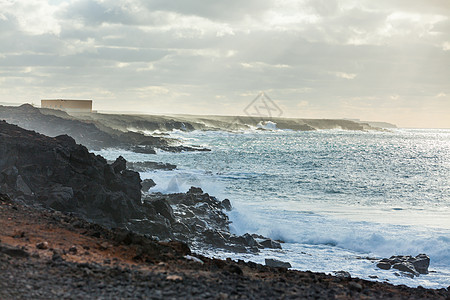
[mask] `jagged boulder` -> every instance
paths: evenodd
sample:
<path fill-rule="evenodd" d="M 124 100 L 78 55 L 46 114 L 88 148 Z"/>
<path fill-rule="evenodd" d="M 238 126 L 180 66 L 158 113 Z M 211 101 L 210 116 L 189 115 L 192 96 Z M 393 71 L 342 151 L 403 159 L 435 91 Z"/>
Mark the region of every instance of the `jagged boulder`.
<path fill-rule="evenodd" d="M 1 192 L 7 194 L 14 199 L 29 203 L 37 202 L 47 207 L 62 211 L 77 213 L 90 220 L 110 226 L 123 226 L 131 218 L 144 216 L 147 212 L 140 206 L 141 194 L 140 177 L 138 173 L 126 169 L 126 161 L 120 157 L 113 164 L 109 165 L 104 158 L 91 153 L 83 146 L 78 144 L 69 136 L 63 135 L 52 138 L 0 121 L 0 182 Z"/>
<path fill-rule="evenodd" d="M 428 268 L 430 264 L 430 259 L 428 255 L 424 254 L 420 254 L 414 257 L 412 256 L 392 256 L 389 258 L 383 258 L 377 263 L 377 267 L 386 270 L 388 270 L 392 268 L 404 272 L 413 276 L 419 276 L 419 274 L 428 274 Z"/>

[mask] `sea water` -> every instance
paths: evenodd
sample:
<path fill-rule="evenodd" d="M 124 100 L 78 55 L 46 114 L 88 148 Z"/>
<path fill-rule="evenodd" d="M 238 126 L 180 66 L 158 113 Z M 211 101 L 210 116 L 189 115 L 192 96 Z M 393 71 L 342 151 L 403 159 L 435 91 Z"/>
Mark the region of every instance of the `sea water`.
<path fill-rule="evenodd" d="M 171 136 L 178 138 L 185 145 L 195 145 L 210 148 L 212 152 L 194 152 L 172 153 L 159 151 L 156 155 L 139 154 L 111 149 L 98 152 L 110 160 L 122 154 L 129 161 L 157 161 L 177 164 L 177 170 L 141 173 L 142 179 L 151 178 L 158 184 L 150 191 L 164 193 L 185 192 L 192 186 L 197 186 L 220 199 L 229 198 L 234 208 L 229 214 L 232 233 L 256 233 L 283 241 L 282 250 L 264 250 L 258 254 L 237 254 L 228 252 L 196 249 L 206 255 L 224 258 L 242 259 L 262 263 L 266 257 L 290 262 L 295 269 L 329 273 L 342 270 L 347 271 L 354 277 L 400 284 L 433 288 L 448 287 L 450 283 L 450 130 L 416 130 L 396 129 L 384 132 L 372 131 L 367 132 L 335 130 L 304 132 L 283 130 L 234 132 L 234 133 L 217 131 L 172 132 Z M 391 270 L 379 270 L 372 258 L 381 258 L 393 255 L 415 255 L 425 253 L 431 257 L 430 274 L 410 279 Z"/>

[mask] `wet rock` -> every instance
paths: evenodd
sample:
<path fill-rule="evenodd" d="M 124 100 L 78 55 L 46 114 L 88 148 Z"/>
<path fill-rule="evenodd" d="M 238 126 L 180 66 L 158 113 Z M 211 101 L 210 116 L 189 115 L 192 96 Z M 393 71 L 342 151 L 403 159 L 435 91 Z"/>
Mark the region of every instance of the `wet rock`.
<path fill-rule="evenodd" d="M 382 269 L 389 270 L 391 267 L 413 276 L 417 276 L 420 274 L 428 274 L 428 268 L 430 263 L 430 259 L 428 255 L 424 254 L 420 254 L 415 257 L 411 256 L 392 256 L 389 258 L 384 258 L 377 263 L 377 267 Z"/>
<path fill-rule="evenodd" d="M 333 272 L 336 277 L 345 278 L 351 278 L 351 274 L 349 272 L 345 271 L 337 271 Z"/>
<path fill-rule="evenodd" d="M 144 180 L 143 180 L 141 184 L 142 186 L 141 191 L 144 192 L 148 192 L 150 188 L 154 187 L 155 185 L 156 187 L 156 183 L 151 179 L 146 179 Z"/>
<path fill-rule="evenodd" d="M 203 194 L 203 190 L 202 189 L 198 187 L 194 187 L 192 186 L 187 193 L 194 194 Z"/>
<path fill-rule="evenodd" d="M 392 268 L 396 269 L 403 272 L 407 272 L 417 276 L 419 274 L 414 267 L 415 266 L 408 262 L 400 262 L 402 263 L 397 263 L 392 266 Z"/>
<path fill-rule="evenodd" d="M 264 248 L 277 249 L 282 249 L 281 244 L 278 242 L 274 241 L 270 239 L 266 239 L 260 242 L 259 242 Z"/>
<path fill-rule="evenodd" d="M 289 262 L 285 262 L 275 259 L 265 259 L 265 265 L 270 267 L 283 268 L 290 268 L 292 267 L 290 263 Z"/>
<path fill-rule="evenodd" d="M 388 270 L 391 268 L 391 264 L 388 262 L 379 262 L 377 265 L 377 267 L 381 269 Z"/>
<path fill-rule="evenodd" d="M 230 211 L 232 210 L 232 206 L 231 203 L 229 199 L 224 199 L 221 203 L 222 206 L 225 210 Z"/>
<path fill-rule="evenodd" d="M 428 270 L 430 263 L 430 258 L 428 255 L 424 254 L 420 254 L 415 257 L 409 258 L 408 261 L 409 262 L 415 267 L 416 271 L 420 273 L 421 274 L 428 274 Z"/>

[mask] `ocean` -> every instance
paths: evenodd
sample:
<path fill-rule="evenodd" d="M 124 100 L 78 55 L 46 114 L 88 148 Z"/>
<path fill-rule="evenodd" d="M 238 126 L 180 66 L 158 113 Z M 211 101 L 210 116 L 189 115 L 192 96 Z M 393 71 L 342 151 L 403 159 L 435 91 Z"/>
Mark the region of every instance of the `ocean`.
<path fill-rule="evenodd" d="M 229 214 L 232 232 L 237 234 L 256 233 L 285 242 L 282 250 L 264 250 L 257 254 L 239 254 L 201 249 L 194 250 L 213 257 L 239 259 L 263 263 L 265 258 L 274 258 L 291 263 L 294 269 L 330 273 L 343 270 L 355 277 L 417 287 L 440 288 L 450 286 L 450 130 L 414 129 L 394 129 L 382 132 L 368 131 L 323 130 L 306 132 L 285 130 L 277 130 L 273 125 L 271 131 L 255 130 L 236 132 L 213 131 L 171 132 L 171 136 L 179 139 L 185 145 L 197 145 L 210 148 L 212 152 L 194 152 L 172 153 L 160 151 L 155 155 L 133 153 L 114 148 L 95 152 L 111 160 L 121 155 L 129 161 L 156 161 L 177 164 L 177 170 L 140 173 L 143 179 L 151 178 L 158 184 L 149 191 L 163 193 L 186 192 L 190 186 L 197 186 L 221 200 L 228 198 L 234 207 Z M 372 258 L 381 258 L 396 255 L 417 255 L 424 252 L 431 257 L 430 273 L 414 278 L 399 276 L 394 271 L 377 269 Z"/>

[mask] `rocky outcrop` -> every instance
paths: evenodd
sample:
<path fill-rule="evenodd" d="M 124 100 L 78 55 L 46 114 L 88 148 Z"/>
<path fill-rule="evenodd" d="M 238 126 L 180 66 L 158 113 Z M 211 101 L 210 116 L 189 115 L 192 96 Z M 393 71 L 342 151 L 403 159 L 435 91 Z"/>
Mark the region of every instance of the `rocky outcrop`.
<path fill-rule="evenodd" d="M 178 141 L 169 138 L 145 135 L 141 133 L 133 132 L 126 132 L 110 128 L 93 120 L 88 121 L 77 119 L 62 111 L 35 108 L 27 103 L 19 107 L 14 107 L 0 106 L 0 120 L 5 120 L 9 123 L 14 124 L 26 129 L 35 131 L 48 136 L 55 137 L 61 135 L 69 135 L 78 143 L 85 145 L 88 149 L 98 150 L 112 147 L 125 149 L 141 153 L 154 154 L 156 153 L 155 149 L 159 149 L 172 152 L 191 151 L 209 151 L 207 148 L 180 146 Z"/>
<path fill-rule="evenodd" d="M 414 257 L 412 256 L 392 256 L 389 258 L 383 258 L 377 263 L 377 267 L 386 270 L 388 270 L 392 268 L 400 271 L 410 276 L 419 276 L 419 274 L 428 274 L 428 268 L 430 263 L 430 259 L 428 255 L 424 254 L 420 254 Z"/>
<path fill-rule="evenodd" d="M 28 203 L 39 203 L 46 207 L 52 208 L 57 210 L 74 212 L 81 215 L 90 220 L 109 226 L 123 226 L 126 219 L 134 218 L 144 218 L 145 210 L 140 209 L 140 186 L 141 179 L 137 172 L 127 170 L 125 160 L 120 157 L 112 164 L 108 164 L 105 159 L 88 152 L 84 146 L 77 144 L 71 137 L 64 135 L 52 138 L 8 124 L 0 120 L 0 192 L 7 194 L 16 200 Z"/>
<path fill-rule="evenodd" d="M 209 246 L 220 248 L 236 252 L 257 252 L 261 249 L 266 248 L 281 249 L 280 243 L 267 238 L 255 235 L 246 234 L 239 236 L 230 233 L 229 228 L 230 221 L 224 211 L 231 209 L 231 205 L 228 199 L 221 201 L 214 197 L 204 192 L 200 188 L 192 187 L 187 193 L 167 194 L 152 194 L 143 199 L 144 205 L 152 207 L 157 214 L 164 217 L 172 230 L 174 238 L 188 243 L 194 248 Z"/>
<path fill-rule="evenodd" d="M 199 188 L 192 188 L 186 193 L 166 195 L 153 194 L 141 199 L 141 180 L 139 173 L 127 169 L 127 163 L 122 156 L 110 164 L 102 157 L 88 152 L 87 148 L 76 143 L 71 137 L 64 135 L 52 138 L 0 121 L 0 194 L 5 193 L 15 201 L 33 205 L 37 204 L 59 211 L 72 213 L 93 222 L 110 227 L 125 228 L 163 240 L 177 239 L 193 245 L 207 245 L 241 252 L 254 251 L 266 247 L 280 248 L 277 242 L 250 235 L 236 236 L 229 232 L 229 220 L 224 210 L 232 208 L 229 200 L 220 201 L 204 192 Z M 148 179 L 145 184 L 147 189 L 154 183 Z"/>

